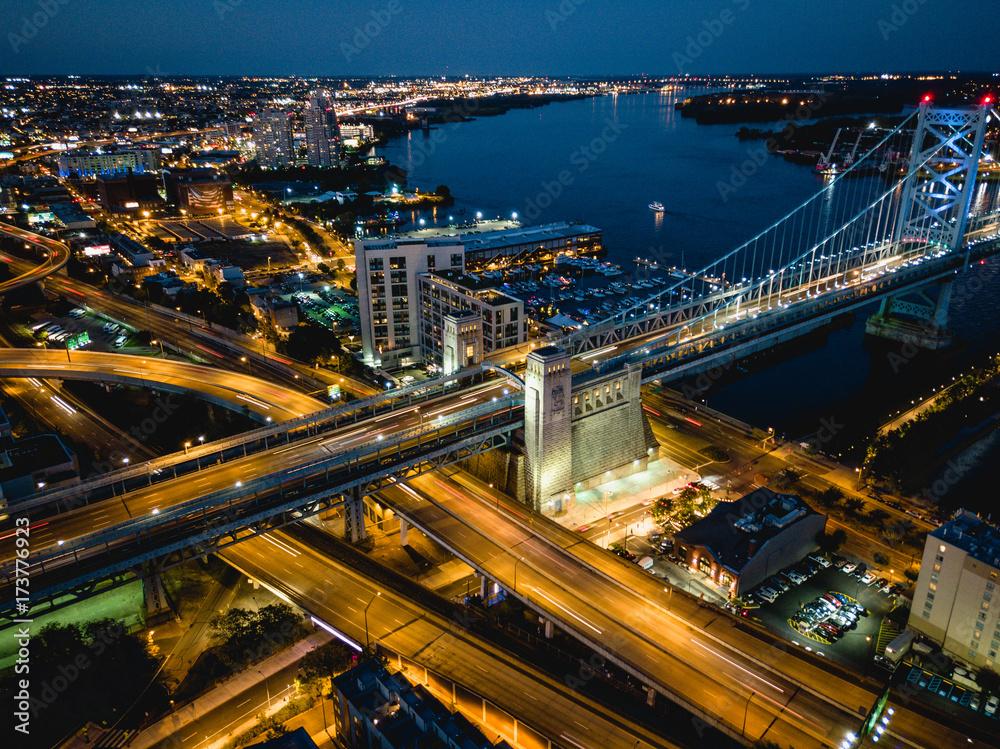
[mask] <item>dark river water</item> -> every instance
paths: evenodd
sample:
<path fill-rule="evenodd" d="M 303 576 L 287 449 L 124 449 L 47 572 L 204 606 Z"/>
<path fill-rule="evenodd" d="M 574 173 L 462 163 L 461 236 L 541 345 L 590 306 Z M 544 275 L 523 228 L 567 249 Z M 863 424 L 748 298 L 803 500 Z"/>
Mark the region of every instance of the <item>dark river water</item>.
<path fill-rule="evenodd" d="M 824 185 L 810 168 L 770 157 L 736 191 L 720 189 L 720 184 L 733 185 L 733 173 L 760 145 L 736 139 L 737 125 L 701 126 L 675 112 L 676 93 L 595 98 L 555 104 L 408 134 L 379 150 L 391 163 L 408 171 L 408 186 L 430 191 L 444 183 L 456 199 L 454 208 L 403 215 L 414 223 L 421 217 L 430 225 L 469 220 L 481 211 L 484 218 L 509 217 L 515 212 L 524 224 L 579 220 L 602 229 L 609 260 L 632 270 L 637 255 L 694 270 L 725 254 L 795 208 Z M 839 425 L 825 449 L 834 455 L 856 451 L 878 423 L 1000 349 L 1000 316 L 996 311 L 1000 280 L 1000 262 L 974 268 L 956 287 L 950 320 L 959 343 L 947 353 L 922 353 L 907 358 L 896 345 L 865 336 L 865 320 L 875 309 L 867 310 L 826 331 L 751 363 L 745 372 L 729 372 L 705 393 L 708 405 L 763 428 L 771 427 L 792 439 L 814 434 L 825 423 Z M 995 499 L 986 468 L 1000 458 L 1000 439 L 979 448 L 980 467 L 950 490 L 949 502 L 989 511 Z M 647 206 L 653 200 L 664 203 L 664 213 L 654 214 Z"/>

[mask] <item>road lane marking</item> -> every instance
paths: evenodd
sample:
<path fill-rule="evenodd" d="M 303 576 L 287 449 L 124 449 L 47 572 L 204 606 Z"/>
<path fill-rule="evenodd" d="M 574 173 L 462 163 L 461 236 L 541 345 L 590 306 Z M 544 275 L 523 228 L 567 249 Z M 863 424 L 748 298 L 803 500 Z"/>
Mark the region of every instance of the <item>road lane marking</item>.
<path fill-rule="evenodd" d="M 784 690 L 750 670 L 731 660 L 712 648 L 691 637 L 691 642 L 708 651 L 742 671 L 777 690 L 780 693 L 784 693 Z"/>
<path fill-rule="evenodd" d="M 529 585 L 525 587 L 535 591 L 540 596 L 546 599 L 553 605 L 591 629 L 598 634 L 603 634 L 602 630 L 601 630 L 584 618 L 571 611 L 567 608 L 554 600 L 536 587 Z"/>

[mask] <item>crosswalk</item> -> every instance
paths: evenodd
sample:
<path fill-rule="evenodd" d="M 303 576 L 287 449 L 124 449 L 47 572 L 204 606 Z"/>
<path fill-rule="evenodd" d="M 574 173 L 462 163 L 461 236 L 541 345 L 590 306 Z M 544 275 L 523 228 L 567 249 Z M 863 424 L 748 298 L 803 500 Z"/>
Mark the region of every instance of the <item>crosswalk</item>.
<path fill-rule="evenodd" d="M 127 746 L 130 738 L 135 732 L 128 729 L 113 729 L 104 732 L 95 742 L 93 749 L 120 749 Z"/>

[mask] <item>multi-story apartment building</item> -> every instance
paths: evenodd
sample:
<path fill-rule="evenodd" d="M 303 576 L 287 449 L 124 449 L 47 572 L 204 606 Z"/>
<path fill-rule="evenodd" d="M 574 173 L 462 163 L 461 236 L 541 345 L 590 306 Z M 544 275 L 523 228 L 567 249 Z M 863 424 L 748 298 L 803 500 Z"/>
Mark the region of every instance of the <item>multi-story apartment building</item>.
<path fill-rule="evenodd" d="M 254 141 L 258 162 L 264 168 L 271 169 L 290 166 L 294 165 L 294 155 L 291 124 L 287 113 L 279 110 L 264 110 L 255 119 L 253 125 Z"/>
<path fill-rule="evenodd" d="M 419 331 L 418 276 L 429 271 L 450 270 L 463 271 L 464 247 L 454 236 L 416 239 L 383 239 L 359 240 L 354 242 L 363 358 L 367 365 L 391 369 L 421 362 Z"/>
<path fill-rule="evenodd" d="M 528 325 L 522 301 L 497 290 L 495 283 L 472 274 L 468 275 L 452 270 L 435 270 L 419 276 L 418 280 L 420 315 L 419 339 L 422 361 L 443 364 L 444 317 L 456 311 L 469 310 L 480 316 L 482 323 L 482 352 L 484 356 L 494 351 L 526 342 Z"/>
<path fill-rule="evenodd" d="M 124 174 L 128 172 L 158 172 L 161 166 L 161 152 L 155 148 L 135 148 L 124 150 L 97 151 L 92 153 L 62 155 L 57 161 L 59 175 L 65 177 L 74 174 L 84 177 L 94 177 L 100 175 Z"/>
<path fill-rule="evenodd" d="M 951 520 L 928 534 L 925 545 L 908 624 L 910 628 L 939 643 L 946 652 L 977 667 L 996 667 L 1000 646 L 1000 530 L 969 511 L 959 509 Z"/>
<path fill-rule="evenodd" d="M 339 140 L 336 113 L 325 92 L 318 91 L 308 101 L 303 112 L 305 127 L 308 164 L 315 167 L 328 167 L 337 166 L 339 162 Z"/>

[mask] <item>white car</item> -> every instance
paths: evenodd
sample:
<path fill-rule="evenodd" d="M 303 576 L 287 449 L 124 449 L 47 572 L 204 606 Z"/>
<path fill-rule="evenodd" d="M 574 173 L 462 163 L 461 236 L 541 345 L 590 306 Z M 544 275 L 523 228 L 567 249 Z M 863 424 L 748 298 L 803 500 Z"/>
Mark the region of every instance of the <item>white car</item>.
<path fill-rule="evenodd" d="M 995 695 L 990 697 L 986 704 L 984 711 L 988 716 L 993 716 L 997 711 L 999 705 L 1000 707 L 1000 697 Z"/>
<path fill-rule="evenodd" d="M 831 562 L 825 558 L 821 556 L 817 555 L 810 555 L 808 558 L 821 566 L 821 567 L 826 568 L 831 566 Z"/>
<path fill-rule="evenodd" d="M 842 567 L 842 571 L 849 574 L 855 570 L 857 565 L 852 562 L 848 562 Z"/>
<path fill-rule="evenodd" d="M 868 572 L 861 578 L 861 582 L 867 585 L 871 583 L 876 579 L 876 575 L 872 572 Z"/>

